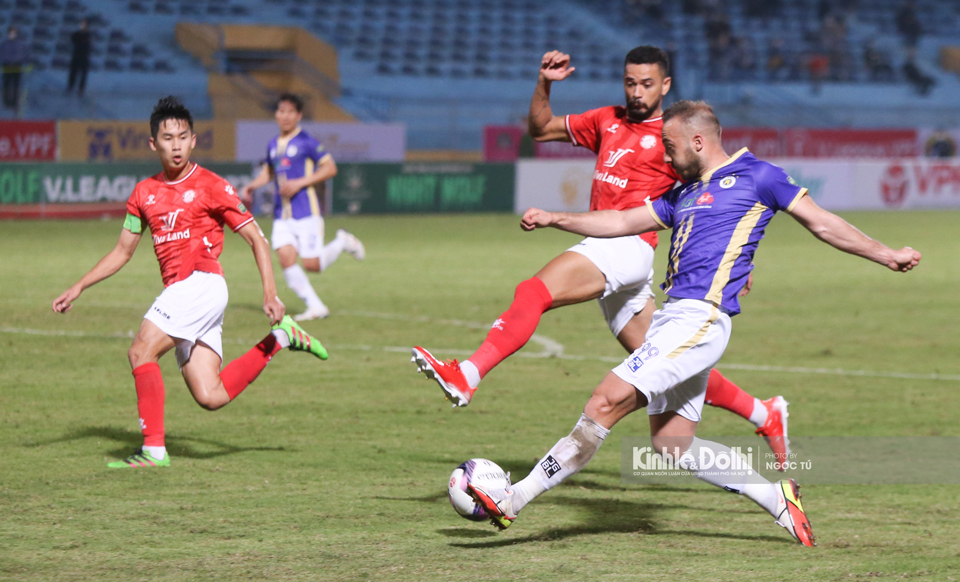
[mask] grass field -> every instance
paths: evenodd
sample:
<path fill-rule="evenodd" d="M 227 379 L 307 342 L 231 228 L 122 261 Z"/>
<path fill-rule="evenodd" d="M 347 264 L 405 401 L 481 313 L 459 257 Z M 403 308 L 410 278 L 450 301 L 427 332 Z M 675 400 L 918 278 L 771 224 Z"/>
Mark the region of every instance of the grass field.
<path fill-rule="evenodd" d="M 854 580 L 871 578 L 960 579 L 960 485 L 806 486 L 804 501 L 821 545 L 809 550 L 798 545 L 752 502 L 690 480 L 669 487 L 620 483 L 619 438 L 648 432 L 642 414 L 624 420 L 585 470 L 529 506 L 506 533 L 456 517 L 446 498 L 446 479 L 457 464 L 470 457 L 489 457 L 520 478 L 574 424 L 590 391 L 622 354 L 593 303 L 547 313 L 537 333 L 562 344 L 567 358 L 513 357 L 489 375 L 471 407 L 451 411 L 436 386 L 413 372 L 408 347 L 421 343 L 447 357 L 461 357 L 479 345 L 489 325 L 509 303 L 513 287 L 577 239 L 555 231 L 522 233 L 513 215 L 463 216 L 333 218 L 327 228 L 347 227 L 367 243 L 368 259 L 361 264 L 346 256 L 314 282 L 333 316 L 305 327 L 323 339 L 332 356 L 327 363 L 297 353 L 282 353 L 238 400 L 214 414 L 198 408 L 186 390 L 171 354 L 162 363 L 167 389 L 167 440 L 174 466 L 159 471 L 108 471 L 105 462 L 130 454 L 141 442 L 126 350 L 143 314 L 162 287 L 148 240 L 121 273 L 86 292 L 65 317 L 50 313 L 50 301 L 113 247 L 121 222 L 0 222 L 0 580 L 596 580 Z M 889 373 L 958 375 L 960 258 L 956 212 L 848 214 L 846 218 L 892 246 L 910 245 L 925 253 L 921 267 L 906 276 L 834 251 L 783 216 L 775 219 L 757 256 L 756 282 L 720 367 L 733 380 L 761 398 L 782 393 L 791 403 L 790 429 L 793 435 L 960 435 L 960 381 L 885 377 Z M 239 237 L 229 235 L 223 261 L 232 293 L 225 324 L 225 357 L 234 359 L 268 332 L 254 262 Z M 747 435 L 752 426 L 729 413 L 708 407 L 700 435 Z M 875 372 L 876 376 L 807 373 L 783 368 L 821 368 Z M 303 308 L 281 282 L 281 296 L 292 313 Z M 658 277 L 663 274 L 665 243 L 658 252 Z M 531 343 L 520 354 L 535 355 L 542 347 Z"/>

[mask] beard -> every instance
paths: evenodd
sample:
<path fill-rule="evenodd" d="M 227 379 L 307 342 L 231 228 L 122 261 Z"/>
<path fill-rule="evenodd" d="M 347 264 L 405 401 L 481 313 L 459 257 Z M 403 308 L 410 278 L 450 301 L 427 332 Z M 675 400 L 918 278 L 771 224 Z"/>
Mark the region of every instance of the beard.
<path fill-rule="evenodd" d="M 703 174 L 703 170 L 702 165 L 698 159 L 695 158 L 685 165 L 679 165 L 675 159 L 671 164 L 684 183 L 696 180 Z"/>
<path fill-rule="evenodd" d="M 658 101 L 650 106 L 645 104 L 639 100 L 627 100 L 626 103 L 627 116 L 631 121 L 640 122 L 647 120 L 653 112 L 658 108 L 660 101 Z"/>

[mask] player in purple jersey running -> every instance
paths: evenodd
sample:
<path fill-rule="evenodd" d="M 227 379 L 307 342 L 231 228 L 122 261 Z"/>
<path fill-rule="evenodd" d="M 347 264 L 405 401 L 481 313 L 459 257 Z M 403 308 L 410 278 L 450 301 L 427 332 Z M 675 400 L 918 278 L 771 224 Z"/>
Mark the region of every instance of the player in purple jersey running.
<path fill-rule="evenodd" d="M 282 94 L 278 101 L 275 116 L 281 134 L 268 144 L 266 161 L 259 175 L 241 190 L 241 198 L 250 201 L 253 191 L 273 181 L 276 189 L 274 200 L 274 219 L 271 242 L 279 257 L 285 279 L 288 285 L 306 305 L 306 310 L 293 318 L 299 321 L 323 318 L 329 316 L 329 310 L 316 293 L 304 271 L 322 272 L 336 261 L 342 252 L 347 252 L 360 261 L 365 257 L 365 247 L 355 236 L 342 229 L 338 230 L 335 239 L 324 245 L 324 223 L 316 186 L 334 177 L 337 172 L 336 163 L 320 142 L 301 128 L 303 101 L 295 94 Z"/>
<path fill-rule="evenodd" d="M 644 345 L 613 370 L 594 391 L 572 433 L 560 440 L 522 481 L 497 492 L 469 486 L 468 490 L 501 530 L 509 526 L 525 504 L 586 466 L 617 421 L 640 408 L 648 408 L 652 445 L 660 457 L 704 481 L 750 498 L 772 515 L 796 540 L 809 547 L 816 542 L 800 501 L 799 488 L 793 479 L 772 483 L 757 473 L 707 466 L 703 459 L 734 458 L 728 446 L 696 438 L 709 371 L 721 358 L 730 336 L 730 319 L 740 311 L 737 297 L 752 267 L 752 259 L 767 224 L 777 211 L 785 211 L 821 240 L 843 251 L 863 257 L 897 271 L 908 271 L 918 264 L 922 255 L 908 247 L 895 251 L 868 237 L 836 215 L 821 209 L 781 168 L 759 160 L 744 149 L 729 157 L 722 148 L 720 124 L 709 105 L 703 102 L 678 101 L 663 114 L 664 156 L 685 182 L 651 204 L 623 211 L 609 210 L 577 214 L 528 209 L 521 222 L 525 231 L 548 226 L 591 237 L 615 237 L 673 228 L 664 290 L 669 298 L 655 314 Z"/>

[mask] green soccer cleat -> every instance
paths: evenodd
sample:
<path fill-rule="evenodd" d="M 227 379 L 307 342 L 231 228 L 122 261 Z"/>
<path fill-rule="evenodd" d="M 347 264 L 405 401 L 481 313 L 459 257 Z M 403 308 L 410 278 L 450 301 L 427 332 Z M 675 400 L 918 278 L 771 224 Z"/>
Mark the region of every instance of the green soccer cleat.
<path fill-rule="evenodd" d="M 328 354 L 325 348 L 319 341 L 308 334 L 288 315 L 285 315 L 281 321 L 272 327 L 273 330 L 281 330 L 285 332 L 290 342 L 290 349 L 297 351 L 305 351 L 310 353 L 323 360 L 328 359 Z"/>
<path fill-rule="evenodd" d="M 169 452 L 160 460 L 156 459 L 146 451 L 141 449 L 123 460 L 108 463 L 108 468 L 139 468 L 162 467 L 169 467 L 171 464 Z"/>

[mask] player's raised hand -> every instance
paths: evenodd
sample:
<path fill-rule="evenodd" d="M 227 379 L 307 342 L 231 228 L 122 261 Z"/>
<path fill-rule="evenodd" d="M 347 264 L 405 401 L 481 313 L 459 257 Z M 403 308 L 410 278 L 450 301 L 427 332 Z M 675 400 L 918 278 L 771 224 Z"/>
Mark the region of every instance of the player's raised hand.
<path fill-rule="evenodd" d="M 68 311 L 72 308 L 72 303 L 81 295 L 81 289 L 75 285 L 66 290 L 52 302 L 52 311 L 59 313 L 64 313 Z"/>
<path fill-rule="evenodd" d="M 553 223 L 552 213 L 535 208 L 530 208 L 524 214 L 521 221 L 521 228 L 526 231 L 531 231 L 537 228 L 543 228 L 551 226 Z"/>
<path fill-rule="evenodd" d="M 240 189 L 239 193 L 239 197 L 243 203 L 249 205 L 252 203 L 253 193 L 253 189 L 249 185 L 245 185 Z"/>
<path fill-rule="evenodd" d="M 918 265 L 922 257 L 921 253 L 909 247 L 905 247 L 899 250 L 893 251 L 892 255 L 889 260 L 885 263 L 891 270 L 906 272 Z"/>
<path fill-rule="evenodd" d="M 570 55 L 558 51 L 549 51 L 543 55 L 540 70 L 540 75 L 545 79 L 551 81 L 561 81 L 567 78 L 575 71 L 575 67 L 570 67 Z"/>
<path fill-rule="evenodd" d="M 264 301 L 263 309 L 269 318 L 272 326 L 278 323 L 282 320 L 285 313 L 285 307 L 281 300 L 276 295 L 272 299 L 268 299 Z"/>

